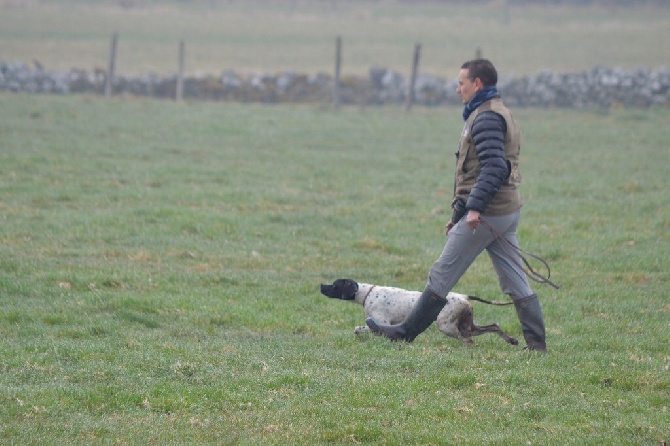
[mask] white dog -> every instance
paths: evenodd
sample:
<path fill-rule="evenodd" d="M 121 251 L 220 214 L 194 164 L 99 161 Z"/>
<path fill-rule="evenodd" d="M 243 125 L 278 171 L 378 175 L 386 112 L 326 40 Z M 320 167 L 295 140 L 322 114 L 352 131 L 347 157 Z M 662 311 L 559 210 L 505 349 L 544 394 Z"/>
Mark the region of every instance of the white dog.
<path fill-rule="evenodd" d="M 351 279 L 336 279 L 332 285 L 321 284 L 320 292 L 327 297 L 354 301 L 363 305 L 366 317 L 372 317 L 378 323 L 384 325 L 400 324 L 410 312 L 422 293 L 418 291 L 410 291 L 398 288 L 359 283 Z M 473 296 L 450 292 L 446 298 L 447 303 L 438 316 L 436 322 L 439 330 L 448 336 L 458 339 L 470 345 L 473 341 L 470 337 L 489 332 L 497 333 L 507 342 L 513 345 L 517 345 L 518 341 L 502 331 L 497 324 L 479 326 L 474 324 L 472 304 L 468 300 L 474 300 L 493 305 L 508 305 L 512 303 L 505 303 L 493 302 Z M 355 334 L 370 331 L 366 325 L 355 327 Z"/>

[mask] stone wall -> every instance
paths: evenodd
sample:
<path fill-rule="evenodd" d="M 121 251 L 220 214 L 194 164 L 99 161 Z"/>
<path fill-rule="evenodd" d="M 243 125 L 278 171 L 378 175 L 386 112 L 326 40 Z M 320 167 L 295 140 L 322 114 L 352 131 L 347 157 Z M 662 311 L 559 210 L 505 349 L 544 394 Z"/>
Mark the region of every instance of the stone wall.
<path fill-rule="evenodd" d="M 598 66 L 588 71 L 573 73 L 555 73 L 544 70 L 534 75 L 500 78 L 498 88 L 509 106 L 538 107 L 608 108 L 612 106 L 635 107 L 647 107 L 653 105 L 670 106 L 670 71 L 666 68 L 651 69 L 643 68 L 630 70 Z M 233 71 L 225 71 L 219 75 L 206 75 L 185 77 L 183 87 L 183 98 L 188 99 L 273 103 L 287 102 L 326 103 L 332 101 L 333 77 L 327 73 L 305 74 L 288 71 L 277 74 L 256 74 L 243 76 Z M 31 66 L 18 62 L 0 62 L 0 90 L 15 92 L 65 94 L 70 93 L 85 93 L 104 94 L 106 72 L 75 69 L 66 72 L 49 71 L 36 63 Z M 363 105 L 405 104 L 409 78 L 393 70 L 375 67 L 370 69 L 367 76 L 343 76 L 340 80 L 340 104 Z M 175 98 L 177 74 L 162 76 L 154 73 L 132 77 L 120 75 L 114 77 L 112 84 L 113 94 L 126 94 L 159 98 Z M 455 93 L 456 81 L 420 72 L 415 83 L 415 104 L 426 106 L 457 105 L 461 102 Z"/>

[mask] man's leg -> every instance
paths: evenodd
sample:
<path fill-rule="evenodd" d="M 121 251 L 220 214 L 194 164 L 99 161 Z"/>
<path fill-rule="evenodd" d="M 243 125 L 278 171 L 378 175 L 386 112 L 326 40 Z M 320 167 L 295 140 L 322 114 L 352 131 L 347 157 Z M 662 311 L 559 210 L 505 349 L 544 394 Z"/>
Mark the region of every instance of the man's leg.
<path fill-rule="evenodd" d="M 427 284 L 416 305 L 402 323 L 395 325 L 381 325 L 376 323 L 373 318 L 367 318 L 366 323 L 373 332 L 383 335 L 393 340 L 403 340 L 411 342 L 434 322 L 446 303 L 446 296 L 478 255 L 491 241 L 488 231 L 472 232 L 463 219 L 449 232 L 447 241 L 440 256 L 433 265 L 429 273 Z"/>
<path fill-rule="evenodd" d="M 511 245 L 518 247 L 516 233 L 520 212 L 498 217 L 485 217 L 488 224 L 492 226 L 496 232 L 507 240 L 496 240 L 486 248 L 499 278 L 499 283 L 503 292 L 511 296 L 514 302 L 516 310 L 528 348 L 535 350 L 546 351 L 546 339 L 543 315 L 537 295 L 533 293 L 529 285 L 527 277 L 522 266 L 522 261 L 519 254 Z"/>

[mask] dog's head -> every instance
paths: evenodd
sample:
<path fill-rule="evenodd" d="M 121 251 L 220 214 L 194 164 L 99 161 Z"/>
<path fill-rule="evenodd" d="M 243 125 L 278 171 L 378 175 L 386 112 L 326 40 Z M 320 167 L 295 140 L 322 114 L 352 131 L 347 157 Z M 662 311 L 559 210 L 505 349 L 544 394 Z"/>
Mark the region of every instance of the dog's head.
<path fill-rule="evenodd" d="M 354 300 L 359 287 L 357 282 L 351 279 L 338 279 L 333 282 L 333 285 L 321 284 L 320 290 L 322 294 L 330 298 L 336 298 L 344 300 Z"/>

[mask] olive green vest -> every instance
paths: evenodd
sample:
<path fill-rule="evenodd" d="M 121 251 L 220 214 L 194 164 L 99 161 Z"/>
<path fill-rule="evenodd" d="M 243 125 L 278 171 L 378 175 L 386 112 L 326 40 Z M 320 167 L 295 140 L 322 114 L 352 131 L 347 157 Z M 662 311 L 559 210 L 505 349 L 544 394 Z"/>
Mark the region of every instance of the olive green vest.
<path fill-rule="evenodd" d="M 472 188 L 475 184 L 480 171 L 480 166 L 470 131 L 472 125 L 477 115 L 482 112 L 491 110 L 503 117 L 506 123 L 507 130 L 504 141 L 505 156 L 510 172 L 509 176 L 492 199 L 482 214 L 487 215 L 502 215 L 514 212 L 521 207 L 523 201 L 518 190 L 521 180 L 521 176 L 518 165 L 521 140 L 521 135 L 514 118 L 511 113 L 504 105 L 500 98 L 494 98 L 481 105 L 471 113 L 465 124 L 460 140 L 455 176 L 454 201 L 460 198 L 466 202 Z"/>

